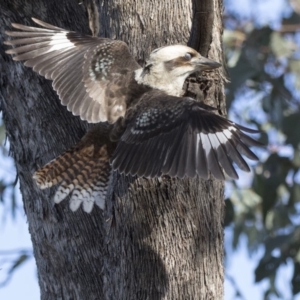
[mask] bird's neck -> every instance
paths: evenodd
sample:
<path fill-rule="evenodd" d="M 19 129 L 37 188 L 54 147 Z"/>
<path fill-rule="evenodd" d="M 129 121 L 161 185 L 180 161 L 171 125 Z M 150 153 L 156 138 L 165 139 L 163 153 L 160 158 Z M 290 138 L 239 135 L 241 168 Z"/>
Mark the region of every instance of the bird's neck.
<path fill-rule="evenodd" d="M 182 88 L 186 77 L 182 76 L 176 77 L 170 76 L 164 72 L 159 71 L 161 70 L 156 70 L 152 67 L 150 71 L 145 70 L 142 68 L 135 71 L 135 79 L 138 83 L 139 84 L 143 84 L 151 87 L 157 89 L 161 90 L 165 92 L 169 95 L 176 96 L 181 96 L 183 92 Z"/>

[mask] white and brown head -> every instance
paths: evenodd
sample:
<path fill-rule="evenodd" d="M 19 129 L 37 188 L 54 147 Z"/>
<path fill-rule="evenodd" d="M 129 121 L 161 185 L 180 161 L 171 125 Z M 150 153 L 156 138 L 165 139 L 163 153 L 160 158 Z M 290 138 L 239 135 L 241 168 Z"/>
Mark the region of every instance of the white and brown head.
<path fill-rule="evenodd" d="M 182 45 L 174 45 L 170 46 L 162 47 L 155 50 L 150 54 L 150 58 L 148 59 L 144 68 L 137 71 L 136 74 L 136 80 L 139 82 L 164 91 L 171 95 L 180 95 L 185 79 L 191 74 L 205 70 L 217 68 L 221 66 L 218 62 L 201 56 L 197 51 L 192 48 Z"/>

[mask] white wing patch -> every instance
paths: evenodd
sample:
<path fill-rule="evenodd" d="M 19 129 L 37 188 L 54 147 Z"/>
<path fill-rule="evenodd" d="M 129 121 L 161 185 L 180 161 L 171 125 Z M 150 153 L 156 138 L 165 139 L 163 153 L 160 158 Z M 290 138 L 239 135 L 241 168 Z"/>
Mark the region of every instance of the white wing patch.
<path fill-rule="evenodd" d="M 51 37 L 51 41 L 48 44 L 53 46 L 49 49 L 49 53 L 50 52 L 57 50 L 60 50 L 66 48 L 74 48 L 76 47 L 74 43 L 70 41 L 67 37 L 67 33 L 69 32 L 62 32 L 64 33 L 59 33 L 55 34 Z"/>

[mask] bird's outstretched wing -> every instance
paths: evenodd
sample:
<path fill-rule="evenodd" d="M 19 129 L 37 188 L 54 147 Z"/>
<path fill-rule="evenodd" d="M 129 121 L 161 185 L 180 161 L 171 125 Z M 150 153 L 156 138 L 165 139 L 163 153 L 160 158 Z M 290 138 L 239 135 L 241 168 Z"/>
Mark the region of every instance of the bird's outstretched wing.
<path fill-rule="evenodd" d="M 6 34 L 14 38 L 4 43 L 16 47 L 5 52 L 14 55 L 14 60 L 25 61 L 25 65 L 31 68 L 46 78 L 53 80 L 53 87 L 58 94 L 62 102 L 74 115 L 78 115 L 84 120 L 93 123 L 108 121 L 113 123 L 121 116 L 125 116 L 128 87 L 133 71 L 140 67 L 131 55 L 125 42 L 83 35 L 62 29 L 33 18 L 34 22 L 44 28 L 32 27 L 13 23 L 12 27 L 21 31 L 6 31 Z"/>
<path fill-rule="evenodd" d="M 256 155 L 247 147 L 252 146 L 262 146 L 244 133 L 257 133 L 257 131 L 243 127 L 210 111 L 207 106 L 188 98 L 173 97 L 158 91 L 153 91 L 145 94 L 136 108 L 128 111 L 126 129 L 120 140 L 112 158 L 112 167 L 122 173 L 147 177 L 154 177 L 166 174 L 179 177 L 187 176 L 192 177 L 198 175 L 203 178 L 208 179 L 209 171 L 218 179 L 224 180 L 223 168 L 230 177 L 238 179 L 233 163 L 243 170 L 248 171 L 250 170 L 242 155 L 253 160 L 257 160 Z"/>

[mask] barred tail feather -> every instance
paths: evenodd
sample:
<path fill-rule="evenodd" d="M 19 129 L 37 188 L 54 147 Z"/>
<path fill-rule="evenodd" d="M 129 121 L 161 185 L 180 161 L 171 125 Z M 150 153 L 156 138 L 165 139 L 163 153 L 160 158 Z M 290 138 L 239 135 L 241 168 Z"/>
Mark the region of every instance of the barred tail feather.
<path fill-rule="evenodd" d="M 84 164 L 86 160 L 90 159 L 93 153 L 93 144 L 92 146 L 87 147 L 81 151 L 76 152 L 76 149 L 71 149 L 67 151 L 58 157 L 54 159 L 38 170 L 34 173 L 33 177 L 36 181 L 36 182 L 40 189 L 43 189 L 51 187 L 61 182 L 71 176 L 76 174 L 74 172 Z M 71 173 L 69 174 L 65 172 Z"/>
<path fill-rule="evenodd" d="M 112 171 L 109 161 L 112 151 L 111 145 L 105 140 L 89 140 L 89 136 L 93 135 L 89 134 L 75 147 L 67 151 L 35 172 L 33 176 L 39 188 L 44 189 L 60 184 L 54 196 L 54 202 L 59 203 L 71 194 L 70 201 L 70 210 L 75 211 L 82 205 L 84 212 L 91 213 L 95 202 L 101 209 L 105 209 L 105 201 L 109 179 Z"/>

